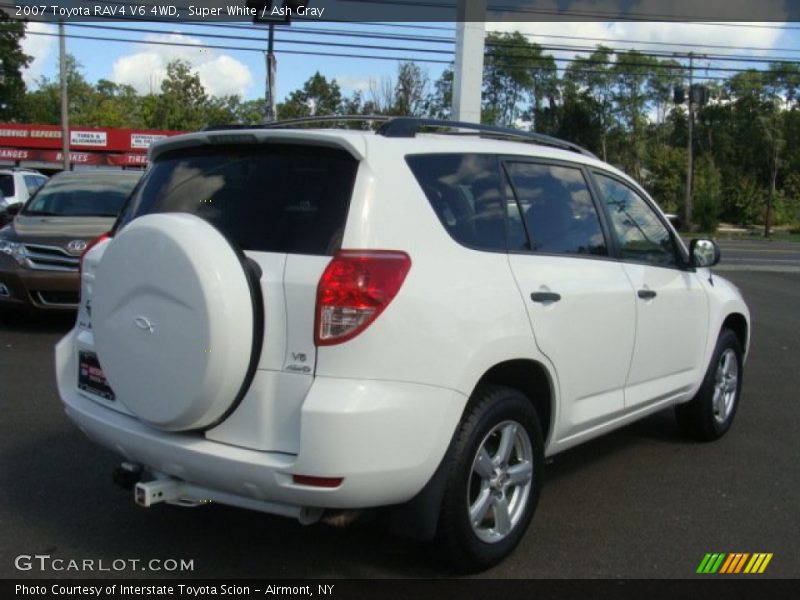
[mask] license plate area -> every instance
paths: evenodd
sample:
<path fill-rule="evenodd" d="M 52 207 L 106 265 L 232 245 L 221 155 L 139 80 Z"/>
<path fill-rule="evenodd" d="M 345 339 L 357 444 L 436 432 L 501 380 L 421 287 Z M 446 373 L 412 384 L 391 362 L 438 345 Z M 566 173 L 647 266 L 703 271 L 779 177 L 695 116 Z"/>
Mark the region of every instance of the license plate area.
<path fill-rule="evenodd" d="M 89 393 L 103 398 L 110 401 L 115 401 L 115 395 L 107 381 L 100 365 L 96 354 L 90 352 L 79 351 L 78 388 Z"/>

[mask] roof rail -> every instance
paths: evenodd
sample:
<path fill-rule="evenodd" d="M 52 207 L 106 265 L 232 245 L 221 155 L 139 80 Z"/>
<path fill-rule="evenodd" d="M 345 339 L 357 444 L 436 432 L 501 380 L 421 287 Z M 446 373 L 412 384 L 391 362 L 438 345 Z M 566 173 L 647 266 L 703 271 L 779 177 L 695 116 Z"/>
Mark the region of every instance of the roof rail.
<path fill-rule="evenodd" d="M 379 127 L 376 134 L 388 137 L 414 137 L 423 128 L 435 128 L 460 129 L 474 131 L 487 137 L 506 138 L 564 149 L 579 153 L 594 158 L 598 158 L 593 153 L 583 147 L 568 141 L 543 134 L 522 131 L 510 128 L 459 121 L 406 117 L 397 117 L 388 121 Z"/>
<path fill-rule="evenodd" d="M 344 122 L 386 122 L 396 118 L 391 116 L 381 115 L 325 115 L 323 116 L 311 116 L 288 119 L 256 124 L 234 125 L 210 125 L 203 128 L 202 131 L 212 131 L 230 129 L 271 129 L 292 128 L 297 126 L 313 124 Z"/>
<path fill-rule="evenodd" d="M 397 117 L 382 115 L 327 115 L 303 117 L 269 122 L 260 124 L 248 125 L 207 126 L 202 131 L 212 131 L 226 129 L 277 129 L 325 123 L 350 122 L 381 122 L 375 133 L 385 137 L 408 138 L 415 137 L 420 130 L 425 128 L 454 129 L 473 131 L 484 137 L 490 137 L 498 139 L 507 139 L 548 146 L 572 151 L 594 158 L 598 158 L 592 152 L 574 143 L 540 133 L 522 131 L 510 128 L 459 121 L 409 117 Z M 470 133 L 461 131 L 450 133 L 464 135 Z"/>

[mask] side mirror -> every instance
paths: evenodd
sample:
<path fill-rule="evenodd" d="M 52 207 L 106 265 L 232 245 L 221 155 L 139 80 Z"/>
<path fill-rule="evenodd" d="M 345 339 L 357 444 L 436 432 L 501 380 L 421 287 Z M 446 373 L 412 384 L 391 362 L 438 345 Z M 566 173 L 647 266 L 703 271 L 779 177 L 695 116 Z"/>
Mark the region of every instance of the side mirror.
<path fill-rule="evenodd" d="M 717 264 L 720 260 L 721 256 L 720 248 L 715 241 L 707 239 L 691 239 L 689 250 L 691 266 L 699 268 L 710 267 Z"/>
<path fill-rule="evenodd" d="M 6 207 L 5 214 L 9 217 L 13 217 L 17 215 L 20 211 L 24 203 L 19 202 L 19 203 L 12 204 Z"/>

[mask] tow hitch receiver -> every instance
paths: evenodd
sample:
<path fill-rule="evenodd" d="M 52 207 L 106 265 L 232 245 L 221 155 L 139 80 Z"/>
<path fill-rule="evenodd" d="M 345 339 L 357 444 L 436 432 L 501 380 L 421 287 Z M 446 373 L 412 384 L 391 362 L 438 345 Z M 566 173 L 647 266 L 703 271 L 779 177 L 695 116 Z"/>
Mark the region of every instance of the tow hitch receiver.
<path fill-rule="evenodd" d="M 135 487 L 135 502 L 142 507 L 149 507 L 154 504 L 162 502 L 173 502 L 178 500 L 184 493 L 184 485 L 182 481 L 174 479 L 158 479 L 151 481 L 137 483 Z"/>

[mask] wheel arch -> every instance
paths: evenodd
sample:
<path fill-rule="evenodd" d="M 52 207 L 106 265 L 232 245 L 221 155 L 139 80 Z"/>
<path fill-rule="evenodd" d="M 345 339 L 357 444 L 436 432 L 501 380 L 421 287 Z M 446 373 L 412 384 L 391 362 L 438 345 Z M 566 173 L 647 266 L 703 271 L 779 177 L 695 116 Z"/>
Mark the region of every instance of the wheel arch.
<path fill-rule="evenodd" d="M 555 419 L 557 415 L 554 404 L 555 398 L 554 383 L 547 368 L 541 363 L 531 359 L 513 359 L 501 362 L 488 369 L 479 379 L 473 390 L 483 385 L 490 384 L 500 385 L 516 389 L 525 395 L 534 407 L 540 422 L 544 444 L 546 449 L 551 435 L 555 428 Z"/>
<path fill-rule="evenodd" d="M 554 381 L 545 365 L 533 359 L 519 358 L 504 360 L 493 365 L 484 372 L 470 391 L 470 400 L 465 404 L 462 416 L 467 412 L 475 396 L 474 392 L 482 385 L 500 385 L 516 389 L 526 396 L 533 406 L 540 423 L 544 448 L 547 449 L 549 438 L 555 429 L 557 414 L 555 403 L 556 398 Z M 445 489 L 446 466 L 452 454 L 453 440 L 450 444 L 436 471 L 426 485 L 414 498 L 404 505 L 393 507 L 388 517 L 390 530 L 396 534 L 418 540 L 430 540 L 434 538 L 438 528 L 439 512 Z"/>
<path fill-rule="evenodd" d="M 743 354 L 745 357 L 747 355 L 749 348 L 749 337 L 750 333 L 747 319 L 742 313 L 730 313 L 724 320 L 721 327 L 720 332 L 725 329 L 730 329 L 737 337 L 742 348 Z"/>

